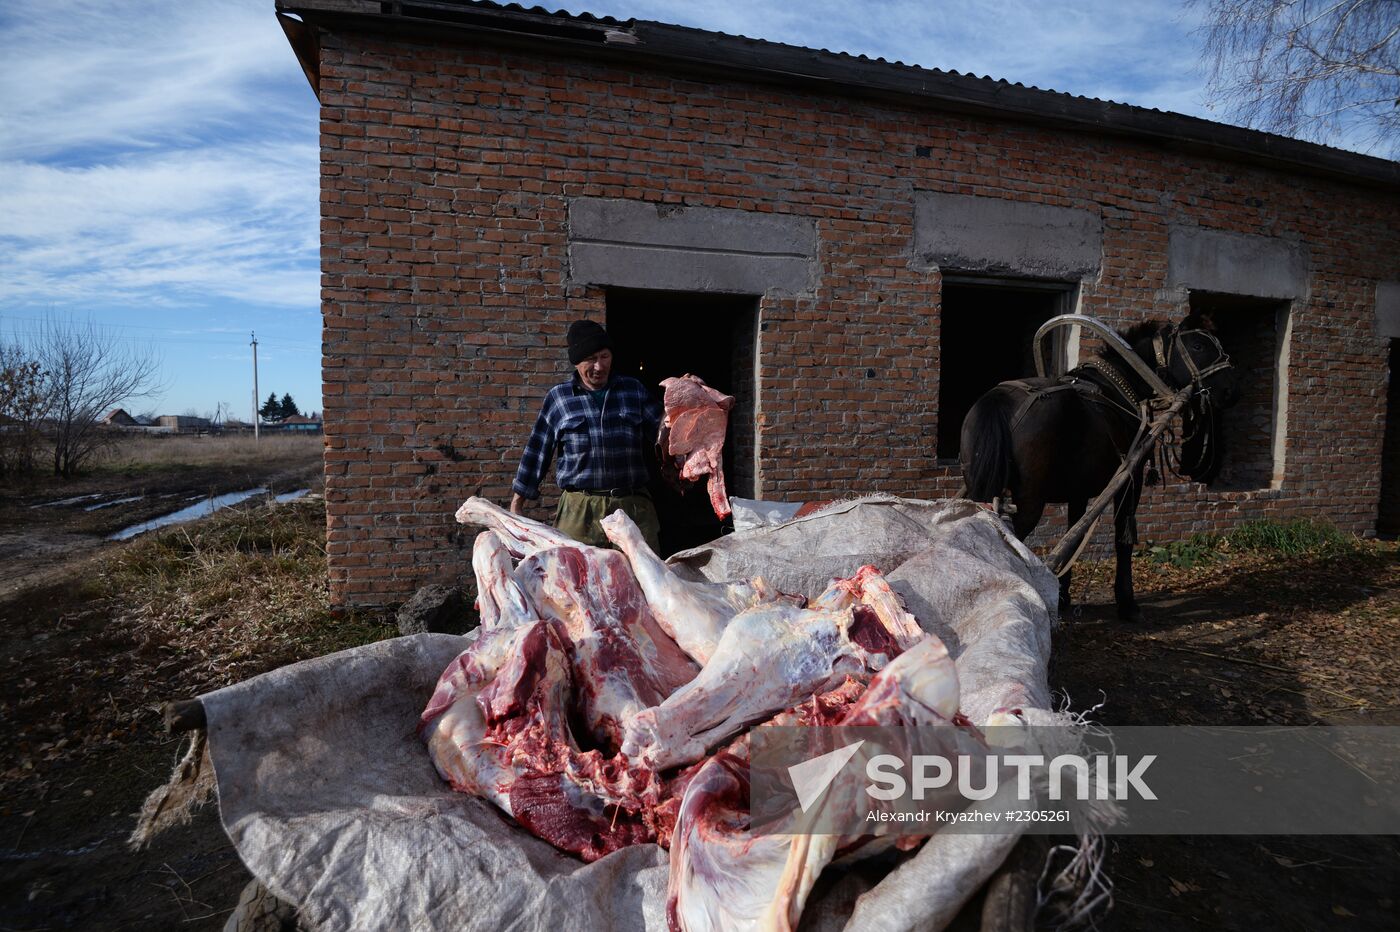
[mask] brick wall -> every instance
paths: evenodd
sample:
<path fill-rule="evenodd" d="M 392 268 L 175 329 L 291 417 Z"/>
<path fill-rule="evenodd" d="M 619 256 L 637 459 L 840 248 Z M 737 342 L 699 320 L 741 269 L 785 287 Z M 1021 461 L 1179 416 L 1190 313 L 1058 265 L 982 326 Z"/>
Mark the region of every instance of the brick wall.
<path fill-rule="evenodd" d="M 321 37 L 322 237 L 326 483 L 332 600 L 363 604 L 398 602 L 424 583 L 466 578 L 472 534 L 453 524 L 452 511 L 471 493 L 502 501 L 544 390 L 565 375 L 564 329 L 577 316 L 604 317 L 603 289 L 569 284 L 567 203 L 577 196 L 797 214 L 818 224 L 820 276 L 811 294 L 762 296 L 757 332 L 759 488 L 765 498 L 809 499 L 877 490 L 930 498 L 955 494 L 962 483 L 955 470 L 936 466 L 940 275 L 915 263 L 911 250 L 914 191 L 975 194 L 1091 210 L 1104 220 L 1100 276 L 1081 285 L 1082 310 L 1118 322 L 1184 314 L 1186 295 L 1167 286 L 1167 239 L 1170 224 L 1289 238 L 1304 243 L 1311 259 L 1309 294 L 1293 303 L 1286 479 L 1280 489 L 1222 494 L 1177 481 L 1147 493 L 1140 523 L 1144 539 L 1164 540 L 1258 516 L 1311 515 L 1358 533 L 1373 529 L 1378 507 L 1386 358 L 1374 328 L 1373 281 L 1400 279 L 1396 196 L 1171 152 L 1144 144 L 763 86 L 706 81 L 487 49 L 409 44 L 346 33 Z M 536 516 L 550 515 L 552 483 Z"/>

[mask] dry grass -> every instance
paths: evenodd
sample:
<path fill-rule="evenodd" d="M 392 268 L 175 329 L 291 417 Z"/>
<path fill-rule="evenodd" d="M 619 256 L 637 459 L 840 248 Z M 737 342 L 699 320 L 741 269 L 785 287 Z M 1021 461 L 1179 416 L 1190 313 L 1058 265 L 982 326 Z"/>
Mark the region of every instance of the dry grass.
<path fill-rule="evenodd" d="M 13 732 L 0 756 L 0 787 L 42 775 L 53 762 L 159 736 L 158 704 L 167 700 L 187 698 L 246 679 L 276 667 L 396 635 L 391 618 L 375 614 L 332 611 L 327 599 L 323 500 L 318 496 L 287 503 L 234 507 L 202 521 L 151 534 L 105 557 L 85 576 L 34 596 L 32 605 L 12 609 L 18 623 L 9 643 L 13 668 L 25 671 L 26 682 L 0 689 L 0 710 Z"/>
<path fill-rule="evenodd" d="M 323 438 L 318 435 L 276 434 L 255 439 L 249 435 L 165 436 L 152 434 L 123 438 L 103 451 L 97 469 L 128 471 L 174 466 L 240 466 L 287 460 L 306 460 L 320 455 L 323 449 Z"/>
<path fill-rule="evenodd" d="M 325 509 L 320 496 L 284 503 L 229 509 L 210 519 L 157 534 L 121 552 L 102 574 L 111 596 L 126 608 L 117 624 L 127 627 L 136 638 L 179 654 L 190 672 L 203 668 L 209 678 L 190 682 L 191 689 L 226 685 L 270 668 L 379 639 L 393 632 L 373 617 L 332 612 L 328 604 L 324 545 Z"/>

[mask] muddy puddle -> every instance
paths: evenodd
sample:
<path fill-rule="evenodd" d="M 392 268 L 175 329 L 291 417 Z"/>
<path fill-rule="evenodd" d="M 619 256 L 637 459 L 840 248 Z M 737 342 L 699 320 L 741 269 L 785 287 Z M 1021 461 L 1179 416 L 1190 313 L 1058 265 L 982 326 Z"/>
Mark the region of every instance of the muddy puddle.
<path fill-rule="evenodd" d="M 218 511 L 241 503 L 259 494 L 266 494 L 269 490 L 264 486 L 205 498 L 179 510 L 127 527 L 107 536 L 106 540 L 123 541 L 153 530 L 206 517 Z M 291 502 L 310 493 L 309 487 L 277 494 L 273 500 L 278 503 Z M 111 502 L 89 508 L 96 508 L 119 502 Z M 140 500 L 139 498 L 123 499 L 120 502 Z"/>
<path fill-rule="evenodd" d="M 32 509 L 44 508 L 65 507 L 103 497 L 103 493 L 99 492 L 52 501 L 38 503 L 28 506 Z"/>
<path fill-rule="evenodd" d="M 106 501 L 84 506 L 83 510 L 89 512 L 103 509 L 114 506 L 140 501 L 144 499 L 145 495 L 137 495 L 137 496 L 118 498 L 110 501 Z"/>
<path fill-rule="evenodd" d="M 190 521 L 211 515 L 220 510 L 240 503 L 256 495 L 265 494 L 268 490 L 264 486 L 252 489 L 232 492 L 200 500 L 194 504 L 168 514 L 124 528 L 112 534 L 108 535 L 106 539 L 116 541 L 126 540 L 147 532 L 172 525 Z"/>

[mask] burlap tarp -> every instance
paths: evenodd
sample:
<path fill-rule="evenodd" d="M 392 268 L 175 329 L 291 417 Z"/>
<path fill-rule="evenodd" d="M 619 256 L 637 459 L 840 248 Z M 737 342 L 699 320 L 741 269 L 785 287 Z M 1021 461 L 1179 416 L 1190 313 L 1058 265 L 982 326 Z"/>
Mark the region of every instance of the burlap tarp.
<path fill-rule="evenodd" d="M 460 636 L 422 635 L 386 641 L 287 667 L 203 696 L 223 823 L 249 870 L 279 897 L 296 905 L 303 925 L 326 929 L 547 929 L 589 927 L 664 930 L 667 853 L 655 845 L 633 846 L 586 866 L 519 829 L 487 802 L 452 792 L 438 777 L 414 729 L 439 673 L 466 644 Z M 739 533 L 676 557 L 687 572 L 713 580 L 762 574 L 782 590 L 815 594 L 831 576 L 848 576 L 866 562 L 884 571 L 922 624 L 945 639 L 961 675 L 963 712 L 978 723 L 999 706 L 1020 706 L 1035 725 L 1052 722 L 1046 676 L 1056 581 L 995 518 L 968 502 L 930 503 L 877 497 L 850 501 L 786 524 Z M 868 929 L 938 928 L 946 924 L 1003 860 L 1015 835 L 938 835 L 884 876 L 833 866 L 803 915 L 803 926 Z"/>

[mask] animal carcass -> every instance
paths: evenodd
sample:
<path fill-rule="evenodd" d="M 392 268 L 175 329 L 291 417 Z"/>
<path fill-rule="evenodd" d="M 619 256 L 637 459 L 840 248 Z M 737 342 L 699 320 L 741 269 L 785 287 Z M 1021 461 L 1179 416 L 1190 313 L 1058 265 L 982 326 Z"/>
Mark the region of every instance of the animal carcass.
<path fill-rule="evenodd" d="M 714 513 L 723 520 L 731 512 L 725 487 L 721 454 L 727 430 L 728 414 L 736 399 L 711 388 L 695 375 L 687 375 L 663 380 L 665 417 L 664 427 L 667 432 L 667 453 L 672 456 L 680 467 L 681 478 L 693 481 L 708 475 L 708 492 Z"/>
<path fill-rule="evenodd" d="M 754 836 L 748 821 L 748 728 L 755 725 L 910 724 L 957 721 L 958 679 L 941 641 L 923 631 L 875 567 L 861 566 L 812 601 L 775 592 L 760 579 L 713 583 L 684 580 L 651 552 L 628 517 L 618 512 L 602 522 L 617 551 L 579 545 L 542 524 L 515 516 L 482 499 L 471 499 L 457 512 L 460 520 L 486 526 L 472 553 L 483 626 L 475 642 L 447 667 L 419 726 L 436 767 L 454 788 L 488 799 L 529 831 L 588 862 L 630 844 L 655 842 L 671 848 L 669 915 L 676 928 L 794 927 L 816 877 L 843 850 L 876 850 L 896 839 L 826 838 L 800 833 Z"/>

